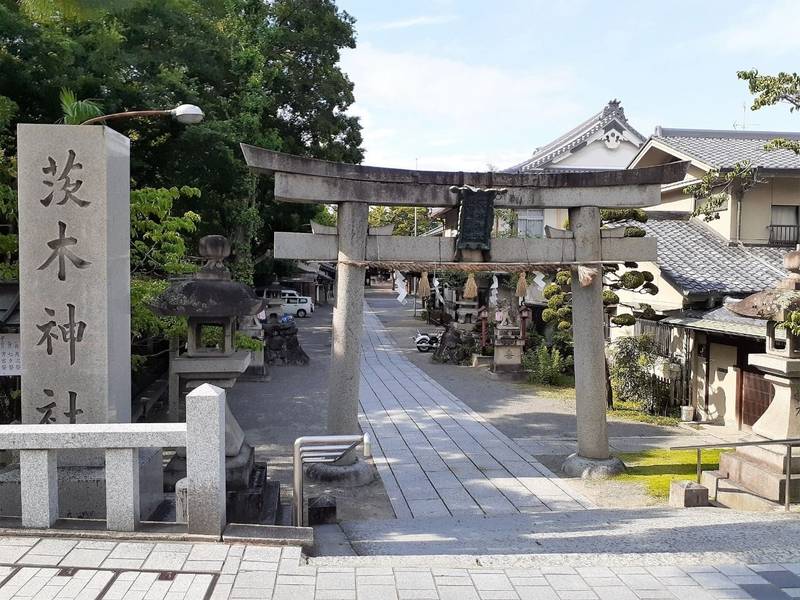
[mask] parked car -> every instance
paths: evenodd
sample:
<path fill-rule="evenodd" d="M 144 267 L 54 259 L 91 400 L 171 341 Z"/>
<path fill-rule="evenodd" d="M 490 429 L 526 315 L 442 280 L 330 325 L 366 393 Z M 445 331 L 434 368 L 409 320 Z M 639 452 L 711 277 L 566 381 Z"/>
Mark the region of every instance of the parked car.
<path fill-rule="evenodd" d="M 283 314 L 288 314 L 302 318 L 308 316 L 313 310 L 313 303 L 309 297 L 291 297 L 284 299 L 281 308 Z"/>
<path fill-rule="evenodd" d="M 281 298 L 285 304 L 288 300 L 291 300 L 303 298 L 307 299 L 307 303 L 310 307 L 310 312 L 314 313 L 315 307 L 314 302 L 311 297 L 303 296 L 299 295 L 298 291 L 286 289 L 281 289 Z"/>

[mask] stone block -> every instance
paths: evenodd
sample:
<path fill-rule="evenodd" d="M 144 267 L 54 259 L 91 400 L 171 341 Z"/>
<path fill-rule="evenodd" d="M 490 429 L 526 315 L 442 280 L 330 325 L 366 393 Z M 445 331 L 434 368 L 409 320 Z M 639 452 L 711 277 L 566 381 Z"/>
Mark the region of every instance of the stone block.
<path fill-rule="evenodd" d="M 139 524 L 140 518 L 139 471 L 139 450 L 135 448 L 109 449 L 105 453 L 106 474 L 106 511 L 107 529 L 114 531 L 135 531 Z"/>
<path fill-rule="evenodd" d="M 225 390 L 208 384 L 204 384 L 188 394 L 186 400 L 187 442 L 186 446 L 188 489 L 188 528 L 190 533 L 213 535 L 221 536 L 226 523 L 225 442 Z"/>
<path fill-rule="evenodd" d="M 22 420 L 26 423 L 101 423 L 130 421 L 130 317 L 129 268 L 130 223 L 129 190 L 129 139 L 106 126 L 38 125 L 21 123 L 18 128 L 19 247 L 22 373 Z M 51 326 L 45 344 L 39 326 Z M 100 460 L 103 453 L 93 453 Z"/>
<path fill-rule="evenodd" d="M 54 525 L 58 517 L 58 497 L 56 452 L 50 450 L 28 450 L 20 452 L 20 468 L 22 484 L 21 489 L 22 526 L 29 528 L 48 528 Z"/>
<path fill-rule="evenodd" d="M 671 482 L 670 486 L 669 505 L 673 507 L 691 507 L 708 506 L 709 502 L 709 495 L 708 488 L 698 483 L 686 480 L 676 480 Z"/>

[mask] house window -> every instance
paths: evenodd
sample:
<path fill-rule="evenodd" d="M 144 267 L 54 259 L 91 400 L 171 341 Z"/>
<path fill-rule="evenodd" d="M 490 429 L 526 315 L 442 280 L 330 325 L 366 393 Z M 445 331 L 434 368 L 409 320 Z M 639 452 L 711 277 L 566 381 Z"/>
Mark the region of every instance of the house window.
<path fill-rule="evenodd" d="M 770 233 L 770 243 L 778 245 L 794 245 L 799 241 L 800 223 L 800 219 L 798 219 L 798 206 L 790 205 L 773 205 L 771 208 L 771 221 L 769 229 Z"/>
<path fill-rule="evenodd" d="M 519 211 L 517 227 L 518 237 L 537 238 L 543 237 L 544 233 L 544 209 L 527 209 Z"/>

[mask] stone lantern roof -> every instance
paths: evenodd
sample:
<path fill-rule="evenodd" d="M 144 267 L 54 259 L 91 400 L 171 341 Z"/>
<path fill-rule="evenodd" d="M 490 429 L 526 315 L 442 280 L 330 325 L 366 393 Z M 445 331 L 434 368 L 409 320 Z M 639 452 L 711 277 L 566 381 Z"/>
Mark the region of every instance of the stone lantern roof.
<path fill-rule="evenodd" d="M 774 288 L 764 290 L 751 295 L 738 302 L 727 307 L 731 311 L 741 316 L 752 318 L 765 319 L 772 321 L 781 321 L 785 319 L 786 314 L 793 311 L 800 310 L 800 250 L 794 250 L 785 255 L 783 261 L 785 269 L 789 272 L 788 277 L 778 282 Z"/>
<path fill-rule="evenodd" d="M 158 314 L 166 316 L 177 316 L 215 318 L 223 318 L 257 314 L 263 309 L 264 300 L 258 297 L 249 286 L 232 280 L 229 271 L 223 262 L 231 253 L 230 242 L 223 236 L 212 235 L 201 238 L 199 245 L 200 254 L 207 262 L 192 278 L 174 281 L 166 290 L 153 301 L 151 308 Z"/>

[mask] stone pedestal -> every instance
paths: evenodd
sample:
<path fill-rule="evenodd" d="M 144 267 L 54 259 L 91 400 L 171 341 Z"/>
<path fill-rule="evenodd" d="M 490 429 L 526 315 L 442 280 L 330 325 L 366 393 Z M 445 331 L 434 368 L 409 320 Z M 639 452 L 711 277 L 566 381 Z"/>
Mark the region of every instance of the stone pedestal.
<path fill-rule="evenodd" d="M 748 357 L 749 364 L 767 373 L 765 377 L 772 385 L 774 393 L 773 399 L 766 411 L 753 426 L 754 433 L 769 439 L 777 439 L 796 438 L 800 437 L 800 359 L 787 357 L 771 354 L 753 354 Z"/>
<path fill-rule="evenodd" d="M 524 350 L 525 340 L 519 336 L 519 328 L 515 327 L 505 327 L 498 325 L 495 331 L 493 363 L 493 370 L 496 372 L 520 372 L 522 369 L 522 355 Z"/>
<path fill-rule="evenodd" d="M 790 491 L 790 498 L 800 502 L 800 447 L 788 452 L 782 445 L 738 447 L 735 452 L 722 454 L 720 459 L 719 476 L 740 490 L 740 495 L 751 495 L 761 502 L 743 501 L 731 494 L 724 503 L 743 509 L 753 508 L 762 509 L 764 502 L 784 503 L 786 491 L 785 473 L 788 466 L 792 475 Z M 748 363 L 766 372 L 765 379 L 772 384 L 773 398 L 768 408 L 753 426 L 753 441 L 775 439 L 800 438 L 800 359 L 790 358 L 784 353 L 749 354 Z"/>

